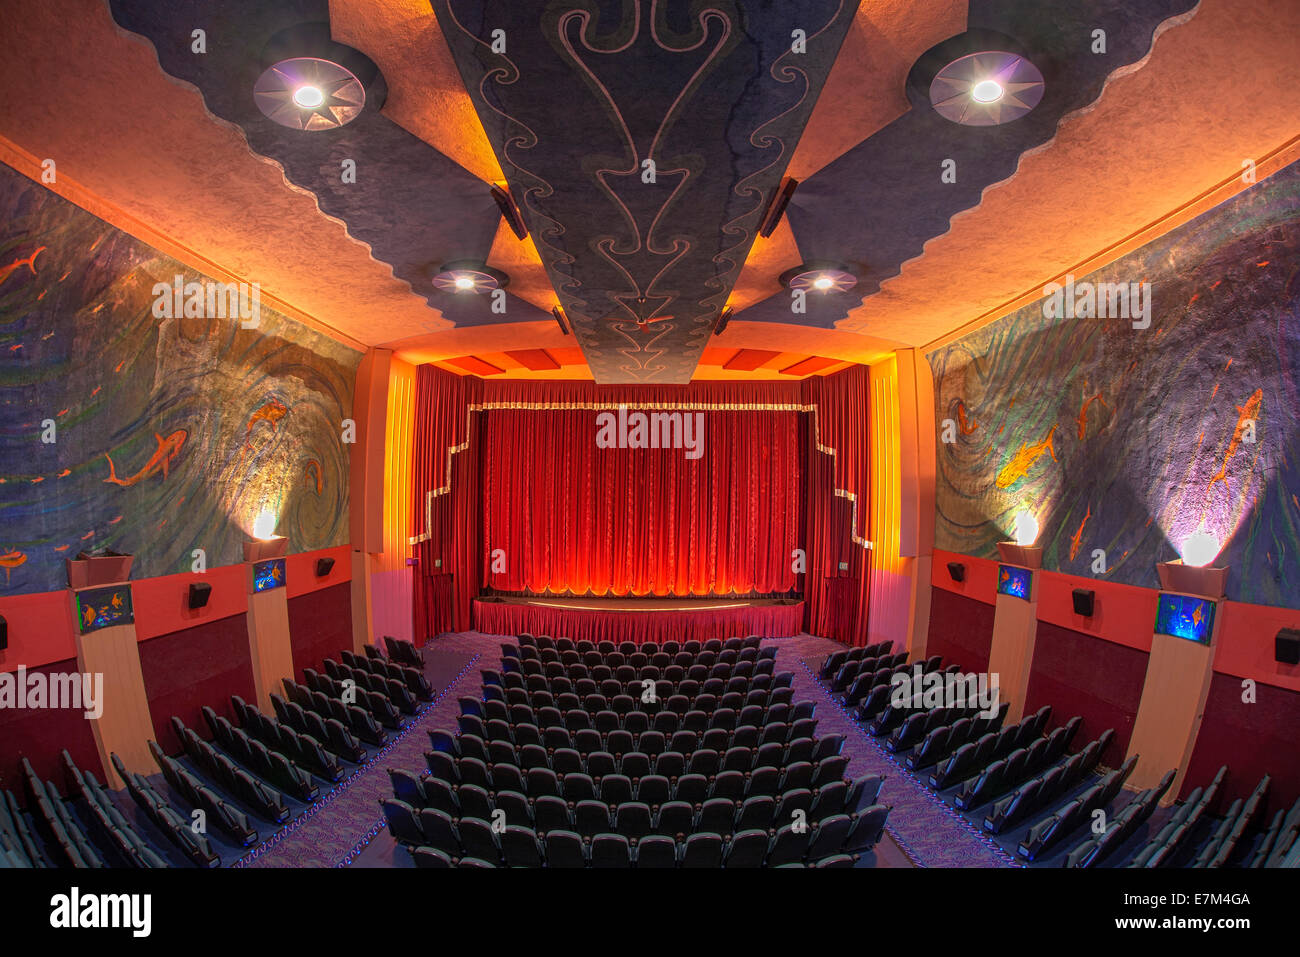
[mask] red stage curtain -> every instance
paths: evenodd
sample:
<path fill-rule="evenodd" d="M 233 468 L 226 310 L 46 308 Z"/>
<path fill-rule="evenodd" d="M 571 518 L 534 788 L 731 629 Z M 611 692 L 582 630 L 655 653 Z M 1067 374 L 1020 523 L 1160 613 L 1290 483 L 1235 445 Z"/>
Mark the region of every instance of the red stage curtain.
<path fill-rule="evenodd" d="M 684 449 L 598 448 L 598 409 L 494 410 L 484 413 L 482 581 L 501 591 L 604 596 L 772 594 L 797 588 L 791 555 L 801 542 L 801 450 L 798 411 L 680 411 L 681 417 L 695 415 L 704 423 L 703 456 L 691 460 Z M 628 415 L 639 410 L 634 394 L 628 396 Z"/>
<path fill-rule="evenodd" d="M 804 611 L 801 603 L 786 605 L 753 605 L 741 608 L 695 609 L 684 611 L 604 611 L 597 609 L 552 608 L 534 605 L 477 601 L 473 604 L 475 629 L 490 634 L 513 635 L 524 633 L 566 637 L 576 640 L 653 642 L 720 639 L 757 635 L 768 637 L 790 637 L 801 631 Z"/>
<path fill-rule="evenodd" d="M 826 377 L 813 376 L 800 382 L 804 403 L 817 407 L 813 434 L 809 436 L 807 516 L 808 566 L 805 599 L 808 608 L 807 627 L 810 633 L 833 638 L 854 645 L 866 645 L 867 635 L 871 552 L 860 543 L 869 540 L 870 471 L 868 433 L 870 391 L 867 367 L 858 365 Z"/>

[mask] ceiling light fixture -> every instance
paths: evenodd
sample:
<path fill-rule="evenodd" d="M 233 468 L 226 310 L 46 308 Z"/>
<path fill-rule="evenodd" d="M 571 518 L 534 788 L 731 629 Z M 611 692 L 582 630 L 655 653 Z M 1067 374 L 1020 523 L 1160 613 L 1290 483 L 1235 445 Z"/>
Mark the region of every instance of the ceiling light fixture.
<path fill-rule="evenodd" d="M 857 277 L 846 264 L 820 261 L 802 264 L 784 272 L 780 278 L 781 285 L 793 290 L 812 291 L 827 294 L 847 291 L 856 285 Z"/>
<path fill-rule="evenodd" d="M 436 289 L 457 294 L 482 294 L 504 287 L 510 279 L 505 273 L 475 261 L 458 261 L 442 265 L 432 281 Z"/>
<path fill-rule="evenodd" d="M 1002 87 L 996 80 L 986 79 L 975 84 L 971 90 L 971 97 L 980 103 L 990 103 L 995 102 L 1002 97 L 1004 91 Z"/>
<path fill-rule="evenodd" d="M 262 73 L 254 87 L 254 100 L 263 114 L 278 124 L 297 130 L 312 131 L 335 129 L 352 121 L 365 107 L 366 91 L 359 79 L 347 68 L 330 60 L 313 57 L 293 57 L 275 63 Z"/>
<path fill-rule="evenodd" d="M 1042 74 L 1033 63 L 1016 53 L 993 50 L 964 55 L 950 62 L 937 72 L 929 87 L 929 98 L 934 109 L 948 120 L 962 125 L 979 126 L 1000 125 L 1020 118 L 1035 108 L 1043 96 L 1045 86 Z"/>

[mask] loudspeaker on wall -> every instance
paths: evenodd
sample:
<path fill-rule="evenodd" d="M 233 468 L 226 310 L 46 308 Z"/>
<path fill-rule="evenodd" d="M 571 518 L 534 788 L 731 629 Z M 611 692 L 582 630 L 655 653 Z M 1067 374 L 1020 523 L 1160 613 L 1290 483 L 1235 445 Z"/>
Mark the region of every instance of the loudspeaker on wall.
<path fill-rule="evenodd" d="M 211 585 L 205 582 L 190 583 L 188 595 L 188 607 L 193 610 L 207 606 L 210 595 L 212 589 Z"/>
<path fill-rule="evenodd" d="M 1072 594 L 1073 609 L 1076 614 L 1086 617 L 1090 617 L 1094 614 L 1095 600 L 1095 591 L 1086 589 L 1073 589 Z"/>

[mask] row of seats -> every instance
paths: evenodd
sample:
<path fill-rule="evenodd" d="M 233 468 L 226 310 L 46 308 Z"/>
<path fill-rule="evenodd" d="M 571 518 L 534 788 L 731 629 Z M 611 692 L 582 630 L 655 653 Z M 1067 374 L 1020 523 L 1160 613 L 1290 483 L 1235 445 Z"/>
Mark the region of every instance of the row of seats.
<path fill-rule="evenodd" d="M 35 836 L 27 824 L 26 818 L 22 813 L 13 794 L 3 789 L 0 793 L 0 869 L 11 868 L 15 869 L 46 868 L 48 863 Z"/>
<path fill-rule="evenodd" d="M 1003 704 L 993 716 L 978 714 L 960 717 L 950 723 L 942 724 L 927 731 L 921 740 L 904 759 L 910 770 L 920 771 L 933 767 L 950 756 L 964 745 L 976 742 L 988 734 L 1001 732 L 1009 705 Z M 907 722 L 894 734 L 901 738 Z"/>
<path fill-rule="evenodd" d="M 817 678 L 826 684 L 845 665 L 851 662 L 856 662 L 866 658 L 876 658 L 890 653 L 892 646 L 892 641 L 888 640 L 879 643 L 862 646 L 832 653 L 825 659 L 818 671 Z"/>
<path fill-rule="evenodd" d="M 354 704 L 346 704 L 340 695 L 330 695 L 321 690 L 314 690 L 285 677 L 282 682 L 289 700 L 297 704 L 306 711 L 313 711 L 322 717 L 336 720 L 361 740 L 376 747 L 384 747 L 388 742 L 388 736 L 370 712 Z M 359 701 L 363 695 L 358 691 Z"/>
<path fill-rule="evenodd" d="M 550 690 L 556 693 L 572 691 L 581 683 L 593 683 L 597 688 L 610 682 L 619 684 L 637 697 L 642 697 L 645 684 L 653 682 L 656 686 L 656 696 L 662 698 L 672 693 L 671 687 L 665 690 L 660 684 L 679 685 L 687 681 L 702 684 L 709 681 L 732 683 L 732 688 L 789 686 L 794 675 L 777 679 L 774 660 L 768 659 L 755 663 L 743 662 L 732 665 L 718 663 L 709 668 L 699 664 L 686 669 L 671 665 L 662 670 L 651 664 L 640 668 L 624 665 L 611 669 L 602 666 L 591 669 L 579 664 L 565 668 L 558 664 L 537 667 L 532 670 L 509 667 L 512 659 L 503 659 L 500 670 L 487 668 L 479 670 L 486 685 L 499 684 L 505 687 L 522 687 L 528 690 Z M 636 691 L 630 691 L 632 685 L 638 686 Z"/>
<path fill-rule="evenodd" d="M 655 788 L 639 787 L 635 800 L 613 803 L 588 797 L 574 802 L 551 794 L 531 799 L 517 790 L 492 792 L 473 784 L 452 785 L 438 779 L 419 777 L 405 771 L 389 769 L 394 796 L 418 811 L 431 808 L 456 819 L 464 817 L 494 818 L 498 812 L 506 823 L 525 825 L 542 832 L 554 829 L 578 830 L 589 835 L 595 831 L 580 826 L 583 821 L 597 820 L 596 830 L 615 830 L 633 837 L 641 835 L 617 825 L 623 816 L 644 815 L 650 829 L 672 834 L 699 829 L 726 833 L 752 827 L 770 827 L 799 820 L 814 821 L 839 813 L 858 813 L 875 803 L 884 779 L 882 775 L 865 775 L 848 784 L 841 779 L 816 788 L 796 788 L 769 795 L 745 796 L 708 786 L 675 790 L 670 782 L 660 781 Z M 708 827 L 701 827 L 698 815 L 708 810 Z"/>
<path fill-rule="evenodd" d="M 841 754 L 817 762 L 801 761 L 784 768 L 762 767 L 747 773 L 737 770 L 722 770 L 717 764 L 711 773 L 690 770 L 675 779 L 659 774 L 648 774 L 636 779 L 620 773 L 608 773 L 598 780 L 585 772 L 570 772 L 561 776 L 549 768 L 541 767 L 523 771 L 515 765 L 485 765 L 473 759 L 462 759 L 458 781 L 435 777 L 451 786 L 471 784 L 489 791 L 514 791 L 532 796 L 555 795 L 570 801 L 599 798 L 610 803 L 645 799 L 643 788 L 660 786 L 657 782 L 665 782 L 674 789 L 674 794 L 686 793 L 685 788 L 708 788 L 709 796 L 729 796 L 737 799 L 755 795 L 773 795 L 785 790 L 804 787 L 817 788 L 842 778 L 849 759 Z M 438 760 L 432 770 L 438 774 L 448 774 L 448 768 Z M 439 752 L 430 752 L 429 757 L 437 757 Z"/>
<path fill-rule="evenodd" d="M 413 667 L 423 675 L 424 659 L 421 651 L 415 647 L 413 643 L 384 635 L 383 640 L 388 656 L 392 661 L 401 665 Z M 365 645 L 366 656 L 373 659 L 381 659 L 382 655 L 377 647 L 370 645 Z"/>
<path fill-rule="evenodd" d="M 319 789 L 308 774 L 296 766 L 283 753 L 269 749 L 266 745 L 243 730 L 232 725 L 225 717 L 217 715 L 209 706 L 203 706 L 201 712 L 216 742 L 243 767 L 300 801 L 310 803 L 319 798 Z"/>
<path fill-rule="evenodd" d="M 27 806 L 34 809 L 33 820 L 36 830 L 54 855 L 53 864 L 59 867 L 88 868 L 102 868 L 106 866 L 102 858 L 66 807 L 62 797 L 53 782 L 43 782 L 35 772 L 29 760 L 24 756 L 21 766 Z"/>
<path fill-rule="evenodd" d="M 792 687 L 771 690 L 757 689 L 719 693 L 705 692 L 690 694 L 675 693 L 652 701 L 625 694 L 609 696 L 594 692 L 582 697 L 572 693 L 553 694 L 543 691 L 530 693 L 514 688 L 500 698 L 489 693 L 482 699 L 464 697 L 460 699 L 461 713 L 475 714 L 487 720 L 497 718 L 515 723 L 539 723 L 537 715 L 545 709 L 551 725 L 564 725 L 563 715 L 570 711 L 586 711 L 594 716 L 611 711 L 614 722 L 600 729 L 607 732 L 619 726 L 637 733 L 651 726 L 668 733 L 677 730 L 687 714 L 697 710 L 708 716 L 721 709 L 736 711 L 739 724 L 760 724 L 770 720 L 788 720 L 768 716 L 768 711 L 781 706 L 794 707 Z M 815 709 L 813 701 L 800 702 L 800 717 L 809 716 Z M 552 712 L 558 712 L 562 718 L 558 721 Z"/>
<path fill-rule="evenodd" d="M 514 659 L 520 662 L 535 661 L 545 664 L 558 663 L 567 667 L 581 663 L 592 669 L 601 666 L 616 667 L 626 664 L 638 668 L 648 664 L 661 668 L 676 666 L 687 668 L 697 665 L 709 667 L 717 663 L 735 664 L 741 662 L 754 662 L 775 659 L 775 647 L 761 648 L 753 647 L 717 650 L 677 651 L 639 651 L 628 653 L 617 651 L 603 652 L 589 648 L 585 650 L 566 650 L 544 649 L 508 643 L 502 643 L 502 660 Z"/>
<path fill-rule="evenodd" d="M 1268 868 L 1281 867 L 1300 850 L 1300 797 L 1289 810 L 1279 809 L 1264 834 L 1249 864 L 1251 868 Z M 1287 866 L 1297 866 L 1293 863 Z"/>
<path fill-rule="evenodd" d="M 346 650 L 342 650 L 338 653 L 342 664 L 354 670 L 365 671 L 373 675 L 401 682 L 409 692 L 421 701 L 432 701 L 435 695 L 434 691 L 423 672 L 423 665 L 413 665 L 408 662 L 392 661 L 379 655 L 356 655 Z M 328 674 L 332 659 L 328 659 L 322 664 Z M 367 651 L 373 650 L 373 646 L 367 645 Z M 409 646 L 408 642 L 400 643 Z"/>
<path fill-rule="evenodd" d="M 908 663 L 908 653 L 904 651 L 893 654 L 887 654 L 874 658 L 865 658 L 845 665 L 826 682 L 835 694 L 850 695 L 854 686 L 862 678 L 880 673 L 889 674 Z M 924 663 L 923 671 L 927 672 L 938 665 L 938 655 Z M 870 688 L 874 681 L 863 687 Z M 859 695 L 852 700 L 861 700 Z"/>
<path fill-rule="evenodd" d="M 232 710 L 241 729 L 273 750 L 278 751 L 295 764 L 307 769 L 328 782 L 335 783 L 343 779 L 344 771 L 337 758 L 322 745 L 321 740 L 311 735 L 302 733 L 275 717 L 266 716 L 246 702 L 239 695 L 232 695 L 230 699 Z"/>
<path fill-rule="evenodd" d="M 1090 823 L 1095 811 L 1104 809 L 1114 800 L 1136 763 L 1137 755 L 1129 757 L 1121 767 L 1108 773 L 1078 797 L 1067 802 L 1032 825 L 1017 847 L 1017 854 L 1029 861 L 1039 858 L 1069 837 L 1074 832 Z M 1162 789 L 1167 790 L 1173 772 L 1169 772 Z"/>
<path fill-rule="evenodd" d="M 384 698 L 403 715 L 415 715 L 419 709 L 419 700 L 403 681 L 385 675 L 373 673 L 369 669 L 354 668 L 347 664 L 330 659 L 326 659 L 323 664 L 326 675 L 338 686 L 351 682 L 358 690 L 363 689 L 373 694 Z M 307 669 L 303 669 L 305 678 Z"/>
<path fill-rule="evenodd" d="M 167 783 L 192 807 L 203 811 L 209 825 L 214 827 L 236 845 L 247 847 L 257 842 L 258 834 L 242 811 L 234 805 L 229 803 L 185 768 L 180 762 L 166 755 L 155 741 L 150 740 L 148 746 Z"/>
<path fill-rule="evenodd" d="M 197 867 L 208 868 L 220 866 L 220 857 L 214 852 L 206 835 L 196 831 L 142 775 L 128 771 L 115 752 L 109 756 L 117 773 L 125 784 L 128 794 L 151 822 Z"/>
<path fill-rule="evenodd" d="M 269 696 L 278 721 L 303 736 L 312 738 L 334 754 L 353 763 L 364 763 L 368 755 L 361 742 L 344 723 L 336 718 L 319 714 L 311 707 L 305 708 L 294 701 L 287 701 L 273 693 Z"/>
<path fill-rule="evenodd" d="M 892 709 L 899 712 L 897 721 L 881 722 L 880 727 L 884 728 L 895 725 L 889 732 L 885 744 L 886 750 L 896 754 L 910 751 L 928 740 L 933 750 L 936 744 L 947 745 L 955 734 L 958 738 L 1001 727 L 1008 705 L 1001 706 L 991 715 L 987 715 L 979 705 L 927 708 L 921 707 Z"/>
<path fill-rule="evenodd" d="M 774 833 L 758 828 L 736 831 L 729 839 L 716 832 L 647 835 L 635 841 L 622 833 L 600 832 L 587 839 L 575 831 L 550 830 L 543 837 L 531 828 L 509 824 L 498 829 L 486 820 L 465 817 L 457 824 L 433 811 L 421 824 L 395 801 L 381 801 L 388 824 L 397 839 L 411 846 L 418 867 L 451 866 L 439 860 L 421 861 L 421 850 L 432 849 L 452 861 L 465 857 L 513 867 L 671 868 L 772 867 L 793 864 L 810 864 L 844 854 L 850 858 L 874 847 L 882 832 L 890 808 L 877 804 L 860 816 L 835 815 L 814 825 L 785 825 Z"/>
<path fill-rule="evenodd" d="M 387 694 L 381 691 L 373 691 L 354 682 L 349 683 L 321 674 L 310 668 L 303 668 L 303 675 L 307 688 L 322 695 L 327 699 L 338 701 L 344 710 L 353 707 L 368 713 L 372 721 L 362 723 L 367 726 L 377 721 L 379 725 L 392 730 L 401 730 L 405 723 L 401 710 L 391 701 Z M 329 705 L 331 715 L 339 718 L 339 712 Z M 355 728 L 359 716 L 349 719 Z M 375 734 L 383 733 L 376 728 Z"/>
<path fill-rule="evenodd" d="M 995 802 L 984 821 L 984 831 L 995 834 L 1004 832 L 1058 799 L 1084 781 L 1094 770 L 1113 737 L 1113 731 L 1109 728 L 1103 735 L 1063 761 L 1050 767 L 1019 786 L 1011 793 Z M 1063 734 L 1065 741 L 1060 753 L 1068 751 L 1069 743 L 1080 720 L 1077 716 L 1070 724 L 1053 732 L 1053 736 Z"/>
<path fill-rule="evenodd" d="M 662 651 L 672 654 L 682 651 L 694 654 L 704 651 L 719 653 L 725 650 L 736 650 L 761 647 L 762 636 L 733 637 L 727 639 L 689 640 L 680 643 L 671 639 L 660 644 L 652 641 L 639 643 L 627 640 L 617 643 L 607 640 L 592 642 L 588 640 L 573 640 L 566 637 L 552 638 L 546 635 L 536 636 L 526 632 L 517 636 L 518 647 L 534 647 L 540 649 L 554 649 L 561 652 L 576 650 L 582 653 L 593 649 L 605 655 L 615 651 L 625 654 L 640 652 L 652 654 Z"/>
<path fill-rule="evenodd" d="M 1204 821 L 1208 821 L 1228 772 L 1226 765 L 1220 767 L 1215 777 L 1207 787 L 1195 787 L 1180 804 L 1153 839 L 1141 849 L 1129 866 L 1137 868 L 1150 868 L 1178 866 L 1178 862 L 1193 846 Z M 1241 804 L 1239 799 L 1226 822 L 1240 812 Z"/>
<path fill-rule="evenodd" d="M 1018 747 L 1005 757 L 994 760 L 978 775 L 963 784 L 954 797 L 954 806 L 963 811 L 976 809 L 1052 767 L 1065 754 L 1070 732 L 1064 727 L 1059 727 L 1046 737 L 1035 738 L 1028 747 Z"/>
<path fill-rule="evenodd" d="M 1116 815 L 1109 820 L 1102 834 L 1088 837 L 1067 856 L 1066 867 L 1092 867 L 1100 864 L 1137 832 L 1138 828 L 1152 815 L 1176 775 L 1176 770 L 1169 770 L 1156 787 L 1143 790 L 1136 796 Z M 1132 756 L 1125 764 L 1135 763 L 1136 756 Z"/>
<path fill-rule="evenodd" d="M 775 703 L 790 703 L 793 699 L 793 686 L 774 689 L 769 686 L 755 687 L 752 681 L 744 692 L 738 689 L 747 686 L 737 683 L 735 692 L 727 692 L 727 683 L 718 678 L 699 682 L 688 679 L 673 686 L 660 687 L 657 682 L 650 695 L 646 685 L 633 682 L 631 686 L 622 686 L 613 680 L 599 684 L 576 682 L 574 688 L 583 688 L 580 695 L 577 690 L 555 694 L 546 689 L 534 690 L 518 687 L 506 688 L 500 685 L 485 685 L 482 701 L 503 704 L 508 708 L 527 706 L 535 710 L 544 707 L 560 707 L 559 699 L 563 697 L 566 704 L 561 710 L 581 706 L 586 696 L 598 694 L 607 698 L 609 708 L 623 714 L 638 712 L 656 714 L 661 710 L 657 705 L 678 695 L 686 699 L 686 710 L 690 710 L 693 701 L 701 694 L 709 694 L 721 700 L 726 698 L 730 707 L 743 707 L 751 705 L 769 706 Z M 655 707 L 647 711 L 640 704 L 650 704 L 653 697 Z M 613 708 L 616 700 L 621 702 L 621 708 Z M 674 702 L 673 711 L 680 702 Z"/>
<path fill-rule="evenodd" d="M 478 778 L 484 776 L 483 766 L 499 764 L 513 765 L 526 771 L 535 768 L 548 768 L 560 775 L 576 772 L 586 773 L 596 777 L 617 773 L 638 778 L 654 773 L 673 778 L 689 773 L 715 774 L 731 770 L 747 772 L 763 767 L 783 768 L 801 762 L 816 763 L 840 753 L 844 742 L 844 736 L 836 734 L 817 739 L 805 736 L 785 744 L 773 741 L 758 747 L 735 745 L 721 750 L 711 747 L 680 751 L 638 750 L 616 752 L 601 750 L 582 751 L 575 748 L 560 748 L 549 751 L 540 745 L 525 745 L 517 749 L 509 742 L 489 742 L 486 757 L 466 755 L 459 758 L 447 751 L 436 749 L 426 754 L 427 765 L 436 776 L 452 781 L 461 780 L 459 765 L 462 760 L 475 762 L 473 774 Z"/>
<path fill-rule="evenodd" d="M 189 758 L 225 790 L 254 811 L 260 817 L 273 824 L 284 824 L 292 814 L 279 792 L 258 779 L 215 746 L 205 741 L 174 715 L 171 720 L 173 730 Z"/>
<path fill-rule="evenodd" d="M 656 728 L 635 733 L 624 728 L 603 733 L 593 728 L 571 732 L 565 727 L 550 727 L 544 731 L 530 724 L 512 725 L 494 720 L 481 726 L 482 734 L 464 728 L 479 728 L 474 721 L 464 721 L 458 738 L 445 729 L 428 732 L 434 749 L 495 763 L 509 762 L 512 753 L 520 763 L 524 761 L 525 749 L 539 748 L 549 756 L 563 750 L 576 750 L 582 755 L 603 751 L 619 757 L 632 751 L 655 756 L 668 752 L 689 755 L 702 748 L 723 752 L 732 747 L 743 747 L 755 750 L 770 745 L 786 746 L 805 739 L 814 741 L 814 748 L 818 747 L 815 737 L 817 719 L 809 717 L 790 722 L 775 721 L 760 726 L 745 724 L 732 729 L 712 728 L 704 731 L 678 730 L 668 736 Z M 540 756 L 530 750 L 527 766 L 540 762 Z"/>
<path fill-rule="evenodd" d="M 1003 758 L 1039 738 L 1048 716 L 1041 711 L 1012 726 L 986 732 L 977 739 L 958 746 L 947 758 L 940 761 L 927 779 L 929 785 L 936 790 L 944 790 L 982 772 L 991 762 Z"/>
<path fill-rule="evenodd" d="M 793 727 L 803 722 L 814 722 L 814 702 L 807 701 L 789 705 L 774 705 L 767 709 L 749 709 L 719 708 L 711 713 L 695 710 L 661 721 L 653 728 L 648 720 L 617 720 L 617 712 L 590 712 L 576 708 L 562 713 L 557 709 L 542 709 L 531 715 L 532 721 L 496 718 L 484 720 L 477 715 L 461 713 L 456 723 L 461 734 L 472 734 L 488 740 L 507 741 L 514 744 L 540 743 L 549 748 L 573 746 L 583 749 L 577 742 L 579 738 L 593 742 L 613 737 L 621 741 L 653 738 L 665 742 L 657 746 L 657 750 L 668 750 L 671 738 L 701 737 L 713 732 L 731 735 L 741 728 L 767 728 L 775 725 Z M 611 750 L 631 750 L 620 746 Z"/>
<path fill-rule="evenodd" d="M 106 866 L 120 866 L 143 869 L 168 867 L 167 862 L 141 838 L 90 771 L 82 772 L 66 749 L 60 755 L 71 799 L 79 798 L 89 825 L 88 832 L 99 849 L 103 849 Z"/>

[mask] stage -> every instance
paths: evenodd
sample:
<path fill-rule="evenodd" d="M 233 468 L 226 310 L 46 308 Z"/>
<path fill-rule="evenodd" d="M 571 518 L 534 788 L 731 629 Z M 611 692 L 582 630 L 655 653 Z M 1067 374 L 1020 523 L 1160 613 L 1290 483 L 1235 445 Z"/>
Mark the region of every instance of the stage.
<path fill-rule="evenodd" d="M 757 634 L 766 637 L 788 637 L 802 632 L 805 603 L 794 599 L 710 599 L 636 598 L 615 599 L 544 597 L 492 597 L 473 600 L 473 628 L 482 633 L 506 635 L 525 633 L 594 641 L 605 640 L 661 643 L 667 640 L 704 640 Z"/>

